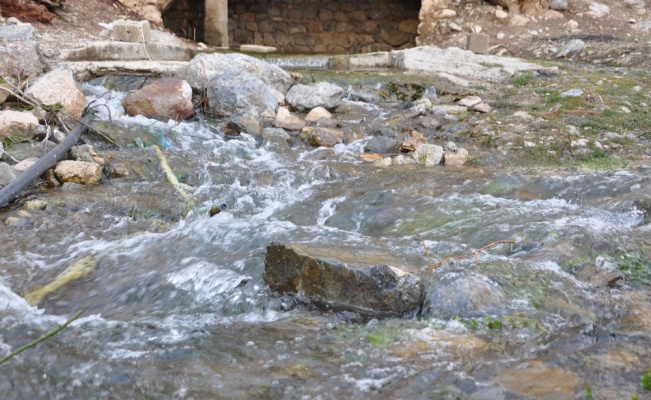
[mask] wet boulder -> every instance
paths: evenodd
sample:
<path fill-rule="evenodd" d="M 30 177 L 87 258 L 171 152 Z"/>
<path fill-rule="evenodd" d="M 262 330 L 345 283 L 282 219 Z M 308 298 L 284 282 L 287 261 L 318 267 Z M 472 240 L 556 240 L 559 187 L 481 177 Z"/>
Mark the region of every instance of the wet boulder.
<path fill-rule="evenodd" d="M 365 147 L 365 152 L 380 153 L 395 153 L 399 152 L 401 144 L 399 140 L 394 139 L 384 136 L 375 136 L 370 138 Z"/>
<path fill-rule="evenodd" d="M 98 164 L 89 162 L 66 160 L 57 164 L 54 171 L 56 177 L 61 183 L 70 182 L 80 184 L 96 184 L 100 182 L 102 174 L 102 167 Z"/>
<path fill-rule="evenodd" d="M 343 142 L 344 134 L 342 130 L 335 128 L 323 127 L 319 126 L 315 127 L 307 126 L 302 129 L 300 137 L 307 143 L 316 147 L 332 147 Z"/>
<path fill-rule="evenodd" d="M 440 164 L 443 156 L 443 147 L 437 145 L 429 144 L 420 144 L 415 150 L 413 156 L 419 164 L 423 164 L 426 166 L 434 166 Z"/>
<path fill-rule="evenodd" d="M 278 107 L 278 101 L 276 95 L 263 81 L 252 74 L 235 69 L 230 69 L 217 75 L 208 83 L 207 90 L 208 99 L 211 110 L 220 114 L 230 114 L 243 115 L 252 110 L 259 112 L 260 114 L 269 115 L 275 117 L 275 113 Z"/>
<path fill-rule="evenodd" d="M 453 272 L 443 275 L 439 281 L 433 285 L 427 294 L 423 307 L 423 316 L 429 317 L 444 318 L 460 317 L 464 318 L 481 317 L 488 315 L 495 315 L 503 313 L 506 297 L 499 285 L 483 275 L 477 274 L 465 274 Z"/>
<path fill-rule="evenodd" d="M 132 115 L 142 115 L 146 117 L 161 117 L 176 120 L 182 120 L 194 115 L 194 110 L 192 102 L 192 90 L 190 86 L 187 82 L 175 77 L 169 77 L 157 80 L 150 84 L 128 95 L 124 100 L 125 109 Z"/>
<path fill-rule="evenodd" d="M 250 74 L 261 80 L 268 86 L 275 91 L 283 95 L 287 92 L 293 83 L 290 74 L 278 66 L 267 63 L 259 59 L 243 54 L 223 54 L 215 53 L 213 54 L 200 54 L 196 56 L 190 61 L 189 65 L 177 71 L 177 76 L 188 81 L 190 85 L 194 88 L 202 90 L 208 87 L 210 81 L 217 75 L 228 69 L 233 69 Z"/>
<path fill-rule="evenodd" d="M 301 111 L 310 110 L 317 107 L 322 107 L 328 109 L 333 109 L 342 104 L 342 100 L 345 93 L 341 87 L 327 82 L 319 82 L 318 84 L 306 85 L 301 84 L 293 86 L 287 93 L 286 98 L 287 103 L 291 105 L 295 109 Z"/>
<path fill-rule="evenodd" d="M 381 258 L 349 251 L 341 248 L 315 248 L 297 244 L 284 244 L 273 242 L 266 248 L 264 280 L 272 289 L 282 293 L 300 294 L 305 296 L 318 307 L 329 310 L 350 311 L 371 317 L 413 316 L 419 310 L 424 294 L 424 286 L 417 276 L 385 264 L 375 264 L 376 260 Z"/>

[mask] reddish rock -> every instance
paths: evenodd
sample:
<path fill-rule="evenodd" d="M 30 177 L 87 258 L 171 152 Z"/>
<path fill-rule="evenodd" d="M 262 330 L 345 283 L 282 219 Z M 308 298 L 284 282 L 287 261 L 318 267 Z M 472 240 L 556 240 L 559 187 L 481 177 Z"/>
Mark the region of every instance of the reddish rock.
<path fill-rule="evenodd" d="M 169 78 L 162 78 L 128 95 L 124 101 L 124 105 L 127 111 L 133 115 L 142 115 L 146 117 L 162 117 L 177 120 L 181 120 L 189 117 L 194 114 L 194 109 L 192 103 L 192 90 L 189 84 L 185 81 L 175 77 Z"/>
<path fill-rule="evenodd" d="M 18 0 L 3 0 L 1 5 L 2 7 L 2 15 L 5 17 L 14 17 L 18 19 L 22 22 L 42 22 L 46 23 L 54 19 L 56 15 L 48 11 L 46 7 L 42 5 L 31 3 L 25 3 Z"/>

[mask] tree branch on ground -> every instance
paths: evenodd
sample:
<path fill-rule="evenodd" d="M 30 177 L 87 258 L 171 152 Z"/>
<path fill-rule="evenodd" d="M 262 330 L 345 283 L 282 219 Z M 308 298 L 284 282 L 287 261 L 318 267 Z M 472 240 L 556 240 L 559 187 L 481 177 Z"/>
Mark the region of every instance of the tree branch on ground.
<path fill-rule="evenodd" d="M 18 354 L 34 346 L 53 336 L 63 329 L 79 317 L 85 310 L 81 310 L 76 313 L 62 325 L 51 331 L 47 333 L 41 337 L 33 341 L 28 344 L 23 346 L 4 357 L 0 361 L 0 365 L 7 361 Z"/>

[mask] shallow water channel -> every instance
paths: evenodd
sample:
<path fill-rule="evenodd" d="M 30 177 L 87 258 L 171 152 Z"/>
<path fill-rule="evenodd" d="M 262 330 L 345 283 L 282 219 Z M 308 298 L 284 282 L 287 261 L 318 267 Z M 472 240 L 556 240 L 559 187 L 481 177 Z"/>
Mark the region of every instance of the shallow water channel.
<path fill-rule="evenodd" d="M 641 166 L 618 172 L 566 171 L 519 171 L 493 166 L 451 168 L 414 166 L 374 167 L 359 160 L 364 140 L 323 151 L 245 136 L 230 139 L 205 122 L 164 123 L 121 115 L 119 94 L 104 97 L 107 107 L 98 114 L 127 130 L 144 128 L 164 133 L 161 143 L 172 167 L 196 178 L 189 191 L 196 199 L 196 211 L 178 217 L 155 214 L 147 202 L 178 209 L 182 200 L 162 178 L 104 182 L 99 187 L 47 192 L 37 196 L 51 203 L 25 226 L 3 228 L 0 258 L 0 356 L 55 328 L 80 309 L 86 312 L 63 331 L 0 366 L 0 399 L 332 399 L 355 398 L 410 399 L 474 399 L 585 398 L 628 399 L 636 393 L 646 398 L 639 379 L 651 365 L 650 227 L 648 209 L 651 168 Z M 416 270 L 430 291 L 422 315 L 407 319 L 365 320 L 354 314 L 319 311 L 303 301 L 273 294 L 262 279 L 266 246 L 274 240 L 370 254 L 389 254 L 404 270 Z M 92 260 L 92 271 L 47 295 L 37 307 L 31 307 L 21 295 L 50 282 L 79 260 Z M 133 157 L 148 157 L 156 170 L 155 153 L 133 146 Z M 210 218 L 205 211 L 210 205 L 225 203 L 228 209 Z M 446 256 L 452 260 L 427 270 Z M 157 220 L 166 228 L 153 229 Z"/>

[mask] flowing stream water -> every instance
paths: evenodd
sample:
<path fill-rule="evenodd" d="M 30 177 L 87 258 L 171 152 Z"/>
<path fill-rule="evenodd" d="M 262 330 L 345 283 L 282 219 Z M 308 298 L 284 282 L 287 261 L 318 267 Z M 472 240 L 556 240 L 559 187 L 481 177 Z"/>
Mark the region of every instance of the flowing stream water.
<path fill-rule="evenodd" d="M 202 207 L 224 203 L 228 208 L 212 217 L 198 211 L 177 219 L 146 215 L 146 200 L 133 201 L 143 192 L 161 193 L 155 201 L 174 209 L 182 201 L 169 184 L 147 180 L 113 181 L 80 192 L 57 190 L 40 195 L 51 205 L 26 226 L 3 229 L 0 257 L 0 356 L 54 329 L 79 309 L 86 313 L 56 335 L 0 365 L 0 399 L 314 399 L 371 398 L 396 399 L 474 399 L 583 398 L 587 388 L 597 398 L 626 399 L 647 393 L 639 385 L 641 375 L 651 366 L 651 298 L 647 287 L 651 278 L 648 204 L 651 167 L 637 167 L 618 172 L 564 171 L 517 171 L 495 166 L 453 168 L 413 166 L 378 168 L 360 161 L 364 140 L 337 146 L 331 151 L 289 146 L 286 141 L 258 141 L 247 135 L 230 139 L 204 121 L 175 124 L 125 116 L 119 105 L 122 93 L 86 87 L 108 106 L 97 109 L 99 117 L 127 130 L 143 125 L 156 132 L 173 169 L 187 170 L 197 179 L 190 191 Z M 430 291 L 422 315 L 410 319 L 364 320 L 354 314 L 320 311 L 300 300 L 272 293 L 262 279 L 266 246 L 273 240 L 391 255 L 422 278 Z M 22 295 L 47 284 L 79 260 L 93 260 L 91 271 L 48 294 L 37 306 L 30 306 Z M 135 224 L 159 219 L 168 228 L 158 230 Z M 444 258 L 469 254 L 429 269 L 423 268 Z M 473 251 L 495 242 L 509 240 L 480 251 Z M 148 153 L 155 170 L 156 157 Z"/>

